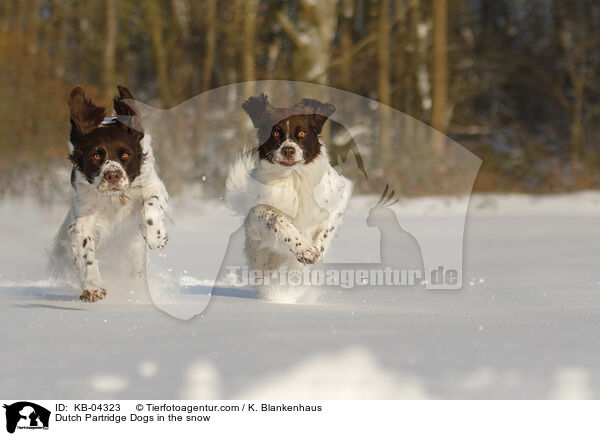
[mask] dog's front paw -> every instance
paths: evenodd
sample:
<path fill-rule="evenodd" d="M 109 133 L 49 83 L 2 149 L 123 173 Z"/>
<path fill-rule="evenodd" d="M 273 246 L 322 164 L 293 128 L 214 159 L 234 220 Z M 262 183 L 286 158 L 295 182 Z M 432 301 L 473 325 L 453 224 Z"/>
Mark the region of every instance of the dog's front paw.
<path fill-rule="evenodd" d="M 298 254 L 297 258 L 300 263 L 307 264 L 313 264 L 319 260 L 321 253 L 316 246 L 312 246 Z"/>
<path fill-rule="evenodd" d="M 168 234 L 165 226 L 163 220 L 156 221 L 150 218 L 146 222 L 146 227 L 145 238 L 149 248 L 155 250 L 160 250 L 165 247 L 168 241 Z"/>
<path fill-rule="evenodd" d="M 80 300 L 86 302 L 95 302 L 102 299 L 106 296 L 107 292 L 104 288 L 94 287 L 86 287 L 82 292 L 80 296 Z"/>

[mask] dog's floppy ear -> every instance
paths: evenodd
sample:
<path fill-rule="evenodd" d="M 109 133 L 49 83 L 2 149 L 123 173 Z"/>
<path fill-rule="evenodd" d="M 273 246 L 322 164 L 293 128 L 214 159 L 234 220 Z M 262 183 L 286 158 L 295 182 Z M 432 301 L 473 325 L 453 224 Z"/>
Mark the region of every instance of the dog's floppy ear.
<path fill-rule="evenodd" d="M 310 116 L 312 114 L 315 127 L 318 134 L 320 134 L 324 124 L 335 111 L 336 107 L 331 103 L 323 103 L 317 100 L 304 98 L 292 108 Z"/>
<path fill-rule="evenodd" d="M 87 134 L 98 128 L 104 119 L 106 112 L 105 108 L 94 104 L 91 100 L 86 97 L 84 88 L 80 86 L 76 86 L 69 92 L 68 103 L 70 111 L 70 119 L 72 127 L 71 136 L 74 138 Z"/>
<path fill-rule="evenodd" d="M 267 114 L 272 112 L 272 108 L 269 102 L 267 94 L 262 93 L 260 96 L 251 97 L 242 104 L 242 107 L 248 115 L 252 121 L 255 128 L 258 128 L 262 125 L 267 121 Z"/>
<path fill-rule="evenodd" d="M 139 108 L 135 102 L 135 98 L 132 93 L 127 87 L 120 85 L 117 86 L 119 92 L 118 96 L 114 96 L 113 103 L 114 109 L 120 124 L 133 134 L 137 136 L 140 141 L 144 135 L 143 126 L 141 120 L 141 114 Z"/>

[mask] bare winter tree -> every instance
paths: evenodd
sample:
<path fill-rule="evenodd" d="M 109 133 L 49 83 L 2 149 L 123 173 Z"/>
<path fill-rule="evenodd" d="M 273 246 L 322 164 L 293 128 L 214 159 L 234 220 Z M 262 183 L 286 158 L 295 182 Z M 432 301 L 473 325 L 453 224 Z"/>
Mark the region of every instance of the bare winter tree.
<path fill-rule="evenodd" d="M 432 67 L 433 72 L 432 87 L 431 126 L 442 133 L 446 134 L 448 122 L 447 115 L 448 91 L 448 82 L 447 29 L 448 12 L 447 9 L 447 0 L 433 0 L 432 8 L 433 22 Z M 441 136 L 435 135 L 433 142 L 433 148 L 436 154 L 443 154 L 445 144 Z"/>
<path fill-rule="evenodd" d="M 285 33 L 295 46 L 293 57 L 294 78 L 301 80 L 323 84 L 329 84 L 327 71 L 329 66 L 331 48 L 337 27 L 336 0 L 323 0 L 318 2 L 309 0 L 300 0 L 301 8 L 297 18 L 293 20 L 282 11 L 277 13 L 278 22 Z"/>
<path fill-rule="evenodd" d="M 579 169 L 581 160 L 584 153 L 585 137 L 585 127 L 592 117 L 597 114 L 597 109 L 584 114 L 587 87 L 590 85 L 589 81 L 594 76 L 595 66 L 588 61 L 592 56 L 591 51 L 597 51 L 600 44 L 600 30 L 591 31 L 587 29 L 575 28 L 574 22 L 563 23 L 559 36 L 565 59 L 568 78 L 571 85 L 571 90 L 567 91 L 567 95 L 561 96 L 559 100 L 563 106 L 571 115 L 570 131 L 571 157 L 571 163 L 575 169 Z"/>
<path fill-rule="evenodd" d="M 206 9 L 206 34 L 205 32 L 206 44 L 203 69 L 202 90 L 204 91 L 210 89 L 215 62 L 216 49 L 217 29 L 216 25 L 217 23 L 217 5 L 216 0 L 207 0 L 205 5 Z"/>
<path fill-rule="evenodd" d="M 379 108 L 379 117 L 380 121 L 379 130 L 379 145 L 381 149 L 380 153 L 382 165 L 389 161 L 391 153 L 391 69 L 390 33 L 391 31 L 390 16 L 390 0 L 380 0 L 379 20 L 378 25 L 377 48 L 378 71 L 377 78 L 377 93 L 379 102 L 382 103 Z"/>
<path fill-rule="evenodd" d="M 115 62 L 116 48 L 117 26 L 117 14 L 115 0 L 106 0 L 106 28 L 104 42 L 103 65 L 103 93 L 107 101 L 110 101 L 114 92 L 115 80 Z"/>
<path fill-rule="evenodd" d="M 163 11 L 158 0 L 149 0 L 144 3 L 145 17 L 147 21 L 147 27 L 152 45 L 152 49 L 160 98 L 163 104 L 167 106 L 172 104 L 172 89 L 169 77 L 169 66 L 168 53 L 163 34 Z"/>
<path fill-rule="evenodd" d="M 247 96 L 252 95 L 253 91 L 253 85 L 251 82 L 256 79 L 255 67 L 256 63 L 256 10 L 257 4 L 256 0 L 244 0 L 243 36 L 244 36 L 242 47 L 243 71 L 243 80 L 248 83 L 245 86 L 245 92 Z"/>
<path fill-rule="evenodd" d="M 393 130 L 385 129 L 388 105 L 430 124 L 435 129 L 452 137 L 485 159 L 478 182 L 480 188 L 552 192 L 567 189 L 600 188 L 600 122 L 600 49 L 600 5 L 597 0 L 553 0 L 541 9 L 538 2 L 477 0 L 233 0 L 229 2 L 178 0 L 108 0 L 101 2 L 78 2 L 71 0 L 0 0 L 0 87 L 7 96 L 0 100 L 0 148 L 6 154 L 0 165 L 0 191 L 10 184 L 10 168 L 51 161 L 56 167 L 64 167 L 64 133 L 68 120 L 64 115 L 64 96 L 74 84 L 84 84 L 92 96 L 107 104 L 116 83 L 126 83 L 142 101 L 154 106 L 171 107 L 212 88 L 242 81 L 246 83 L 239 91 L 249 96 L 255 92 L 252 81 L 266 79 L 299 80 L 329 85 L 379 100 L 380 124 L 374 143 L 371 174 L 400 173 L 404 164 L 391 153 L 395 141 L 413 137 L 415 145 L 431 145 L 436 152 L 449 155 L 444 135 L 429 135 L 414 122 Z M 156 154 L 169 180 L 200 177 L 193 169 L 210 162 L 218 169 L 218 153 L 201 129 L 210 113 L 194 119 L 194 134 L 180 141 L 183 145 L 175 154 L 166 142 Z M 238 95 L 230 95 L 227 111 L 239 110 Z M 248 123 L 241 110 L 236 123 Z M 220 168 L 211 180 L 223 176 Z"/>

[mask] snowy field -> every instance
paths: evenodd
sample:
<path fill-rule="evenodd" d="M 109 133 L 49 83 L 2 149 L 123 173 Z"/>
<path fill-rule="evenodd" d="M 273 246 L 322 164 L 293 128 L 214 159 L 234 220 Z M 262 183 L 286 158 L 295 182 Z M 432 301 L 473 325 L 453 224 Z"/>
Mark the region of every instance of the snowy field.
<path fill-rule="evenodd" d="M 0 204 L 0 396 L 4 398 L 55 399 L 59 398 L 118 399 L 315 398 L 600 398 L 600 193 L 591 192 L 559 196 L 479 195 L 471 199 L 464 237 L 464 280 L 462 290 L 434 291 L 417 288 L 359 288 L 320 294 L 309 304 L 279 304 L 258 299 L 249 289 L 218 287 L 203 314 L 183 322 L 154 307 L 143 295 L 113 290 L 105 301 L 94 304 L 80 303 L 74 288 L 48 280 L 45 270 L 45 252 L 68 206 L 42 207 L 30 200 L 6 200 Z M 171 234 L 174 260 L 200 283 L 209 283 L 221 263 L 223 242 L 239 222 L 220 204 L 191 200 L 177 204 L 176 224 Z M 331 262 L 357 259 L 378 261 L 378 229 L 364 226 L 363 206 L 376 198 L 354 198 L 344 224 L 326 260 Z M 417 222 L 433 209 L 440 224 L 455 217 L 452 200 L 428 198 L 400 202 L 395 211 L 406 222 Z"/>

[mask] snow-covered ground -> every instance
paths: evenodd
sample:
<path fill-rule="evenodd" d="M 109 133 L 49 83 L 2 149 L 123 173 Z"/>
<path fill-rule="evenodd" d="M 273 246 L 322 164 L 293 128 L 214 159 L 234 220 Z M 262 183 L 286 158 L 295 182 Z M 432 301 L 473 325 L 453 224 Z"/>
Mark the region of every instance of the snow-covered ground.
<path fill-rule="evenodd" d="M 258 299 L 254 292 L 240 288 L 218 288 L 202 314 L 186 321 L 173 318 L 149 303 L 137 303 L 124 292 L 115 291 L 104 301 L 92 305 L 78 302 L 76 289 L 49 281 L 44 270 L 45 251 L 68 206 L 43 207 L 28 199 L 0 202 L 0 396 L 4 398 L 195 398 L 600 398 L 600 192 L 585 193 L 538 197 L 522 195 L 476 195 L 471 199 L 464 237 L 464 281 L 462 290 L 434 291 L 417 288 L 360 288 L 322 293 L 310 304 L 279 304 Z M 178 203 L 170 258 L 199 283 L 210 283 L 222 260 L 223 241 L 239 223 L 220 203 L 189 200 Z M 351 259 L 378 262 L 378 229 L 365 226 L 364 211 L 377 200 L 372 197 L 355 197 L 327 260 L 333 262 Z M 425 216 L 435 215 L 441 225 L 461 212 L 454 199 L 426 198 L 401 201 L 395 210 L 404 223 L 417 223 Z M 445 249 L 442 237 L 439 250 Z"/>

